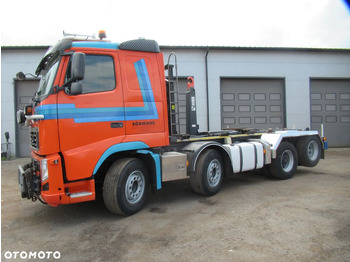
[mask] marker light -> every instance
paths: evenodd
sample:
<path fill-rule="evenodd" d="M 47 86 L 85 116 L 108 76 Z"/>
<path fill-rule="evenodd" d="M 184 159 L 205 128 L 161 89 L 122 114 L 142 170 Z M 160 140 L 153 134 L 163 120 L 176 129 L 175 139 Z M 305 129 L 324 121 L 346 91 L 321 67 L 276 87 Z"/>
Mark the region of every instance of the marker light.
<path fill-rule="evenodd" d="M 99 32 L 99 36 L 100 40 L 104 40 L 102 39 L 106 38 L 106 34 L 105 30 L 100 30 Z"/>

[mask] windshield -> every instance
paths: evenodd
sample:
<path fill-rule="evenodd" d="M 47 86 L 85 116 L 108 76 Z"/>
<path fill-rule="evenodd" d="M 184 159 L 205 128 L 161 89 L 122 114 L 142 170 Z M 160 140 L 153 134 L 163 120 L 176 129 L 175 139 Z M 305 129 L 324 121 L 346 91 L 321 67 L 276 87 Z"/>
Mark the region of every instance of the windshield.
<path fill-rule="evenodd" d="M 52 64 L 53 65 L 43 72 L 39 85 L 39 90 L 38 88 L 37 95 L 38 97 L 48 95 L 53 84 L 56 74 L 59 65 L 59 61 L 58 60 Z"/>

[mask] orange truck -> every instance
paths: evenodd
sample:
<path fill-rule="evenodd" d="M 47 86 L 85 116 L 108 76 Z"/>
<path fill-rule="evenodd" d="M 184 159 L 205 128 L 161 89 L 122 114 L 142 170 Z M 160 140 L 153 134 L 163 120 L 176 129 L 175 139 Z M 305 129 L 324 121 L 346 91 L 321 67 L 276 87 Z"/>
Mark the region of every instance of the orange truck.
<path fill-rule="evenodd" d="M 140 39 L 117 43 L 106 41 L 102 32 L 100 39 L 79 38 L 67 36 L 49 49 L 41 61 L 35 73 L 41 80 L 37 91 L 32 99 L 32 103 L 17 112 L 17 120 L 19 124 L 29 126 L 31 149 L 31 163 L 18 167 L 18 178 L 22 197 L 43 202 L 51 206 L 95 200 L 97 193 L 101 193 L 108 211 L 122 215 L 132 215 L 143 208 L 150 190 L 160 190 L 164 182 L 181 179 L 189 179 L 191 186 L 195 192 L 207 196 L 215 195 L 220 189 L 224 177 L 237 173 L 264 168 L 273 176 L 279 179 L 289 179 L 295 174 L 298 165 L 313 167 L 324 157 L 324 140 L 317 131 L 301 130 L 276 130 L 262 131 L 238 129 L 213 132 L 199 132 L 196 120 L 195 94 L 193 79 L 189 79 L 186 104 L 187 118 L 187 129 L 185 134 L 180 134 L 178 115 L 177 87 L 177 77 L 173 71 L 174 65 L 164 65 L 164 58 L 156 41 Z M 23 73 L 18 73 L 17 78 L 22 79 Z"/>

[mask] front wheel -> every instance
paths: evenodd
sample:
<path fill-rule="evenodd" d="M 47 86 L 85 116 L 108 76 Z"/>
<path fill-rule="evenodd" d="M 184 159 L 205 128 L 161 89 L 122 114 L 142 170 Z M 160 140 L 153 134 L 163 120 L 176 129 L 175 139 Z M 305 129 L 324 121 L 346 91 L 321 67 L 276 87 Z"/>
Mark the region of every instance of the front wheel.
<path fill-rule="evenodd" d="M 216 194 L 220 189 L 222 182 L 224 169 L 223 166 L 223 161 L 220 155 L 216 150 L 212 149 L 208 149 L 200 155 L 196 165 L 196 171 L 190 175 L 190 180 L 191 186 L 194 191 L 198 193 L 206 196 L 210 196 Z"/>
<path fill-rule="evenodd" d="M 149 184 L 147 171 L 141 159 L 129 158 L 118 160 L 111 166 L 107 173 L 104 181 L 103 192 L 104 203 L 109 211 L 113 213 L 127 216 L 136 213 L 142 209 L 145 206 Z"/>
<path fill-rule="evenodd" d="M 277 155 L 276 159 L 272 159 L 272 161 L 268 168 L 269 171 L 272 176 L 279 179 L 289 179 L 293 177 L 297 169 L 298 160 L 298 156 L 297 152 L 295 148 L 292 143 L 286 142 L 282 142 L 279 146 L 277 150 Z"/>

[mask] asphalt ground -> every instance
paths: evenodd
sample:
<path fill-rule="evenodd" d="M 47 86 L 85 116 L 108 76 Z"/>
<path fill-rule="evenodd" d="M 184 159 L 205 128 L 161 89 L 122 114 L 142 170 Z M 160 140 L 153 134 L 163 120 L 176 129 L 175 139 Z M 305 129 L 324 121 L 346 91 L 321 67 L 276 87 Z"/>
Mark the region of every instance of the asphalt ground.
<path fill-rule="evenodd" d="M 130 217 L 119 217 L 108 212 L 101 201 L 97 201 L 53 207 L 21 198 L 17 181 L 17 165 L 29 162 L 29 158 L 1 162 L 1 261 L 191 261 L 350 261 L 350 149 L 344 149 L 329 149 L 326 153 L 326 158 L 313 168 L 298 167 L 298 171 L 292 179 L 282 181 L 273 179 L 261 172 L 239 174 L 234 178 L 226 178 L 220 192 L 213 197 L 206 197 L 193 193 L 188 180 L 165 183 L 162 190 L 156 193 L 150 193 L 146 207 L 140 212 Z"/>

